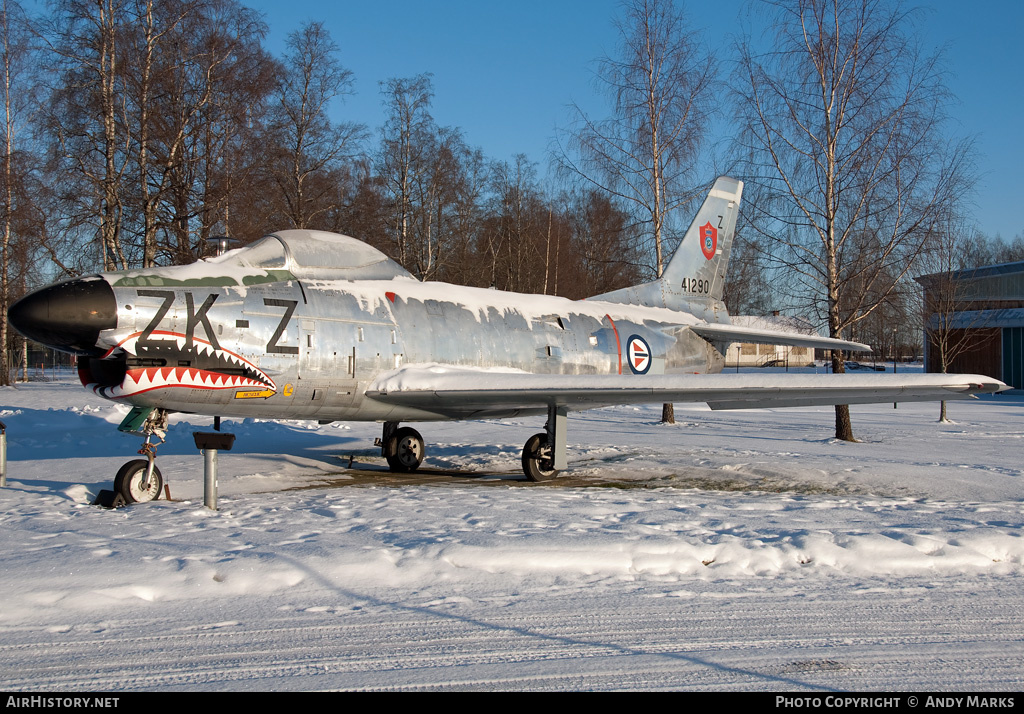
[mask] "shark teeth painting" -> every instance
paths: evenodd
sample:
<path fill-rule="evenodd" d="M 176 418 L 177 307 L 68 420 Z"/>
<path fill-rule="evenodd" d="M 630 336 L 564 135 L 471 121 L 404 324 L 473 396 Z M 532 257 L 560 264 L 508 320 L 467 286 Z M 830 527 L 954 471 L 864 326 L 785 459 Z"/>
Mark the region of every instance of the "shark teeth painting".
<path fill-rule="evenodd" d="M 97 394 L 109 399 L 121 399 L 158 389 L 179 388 L 210 390 L 235 389 L 256 389 L 273 393 L 277 391 L 277 385 L 268 375 L 247 359 L 232 351 L 214 346 L 205 340 L 174 332 L 156 331 L 145 342 L 141 342 L 142 331 L 131 335 L 108 352 L 107 357 L 122 354 L 128 355 L 128 367 L 123 381 L 116 386 L 88 385 Z"/>

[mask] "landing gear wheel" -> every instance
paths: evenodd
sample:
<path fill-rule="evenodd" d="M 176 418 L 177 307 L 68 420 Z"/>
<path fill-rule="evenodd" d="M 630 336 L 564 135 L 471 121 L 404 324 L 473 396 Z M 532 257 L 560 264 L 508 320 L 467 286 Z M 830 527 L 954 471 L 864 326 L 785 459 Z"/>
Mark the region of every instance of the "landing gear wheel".
<path fill-rule="evenodd" d="M 384 455 L 392 472 L 409 473 L 415 471 L 421 464 L 425 456 L 425 446 L 422 437 L 415 429 L 408 427 L 403 427 L 396 430 L 387 440 L 384 446 Z"/>
<path fill-rule="evenodd" d="M 152 501 L 158 499 L 163 488 L 163 478 L 158 468 L 154 464 L 152 477 L 148 484 L 144 484 L 149 461 L 145 459 L 136 459 L 128 462 L 121 467 L 114 480 L 114 490 L 121 495 L 127 503 Z"/>
<path fill-rule="evenodd" d="M 553 459 L 547 433 L 541 432 L 531 437 L 525 444 L 522 455 L 522 464 L 524 472 L 528 480 L 534 482 L 542 482 L 554 479 L 558 473 L 554 468 Z"/>

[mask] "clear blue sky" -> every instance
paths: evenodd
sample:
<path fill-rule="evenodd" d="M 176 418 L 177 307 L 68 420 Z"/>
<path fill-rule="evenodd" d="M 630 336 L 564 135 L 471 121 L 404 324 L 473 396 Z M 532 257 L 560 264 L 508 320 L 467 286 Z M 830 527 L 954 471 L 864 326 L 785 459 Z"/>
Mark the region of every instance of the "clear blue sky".
<path fill-rule="evenodd" d="M 432 71 L 435 91 L 433 114 L 439 124 L 460 127 L 469 143 L 494 159 L 506 160 L 521 152 L 545 169 L 546 153 L 556 125 L 566 124 L 568 103 L 575 102 L 598 115 L 604 106 L 593 85 L 593 60 L 616 49 L 616 34 L 611 20 L 620 13 L 618 0 L 386 0 L 380 3 L 312 0 L 242 0 L 264 14 L 270 28 L 267 48 L 280 55 L 287 35 L 308 20 L 322 20 L 341 49 L 341 64 L 354 72 L 357 94 L 334 108 L 336 118 L 363 123 L 376 130 L 383 121 L 378 82 Z M 980 180 L 974 200 L 974 219 L 980 230 L 1008 238 L 1024 231 L 1024 212 L 1020 207 L 1024 186 L 1024 141 L 1021 137 L 1024 109 L 1024 0 L 990 0 L 976 4 L 955 0 L 923 0 L 920 31 L 927 48 L 945 48 L 950 74 L 948 84 L 960 102 L 953 108 L 954 130 L 977 140 Z M 683 2 L 688 19 L 725 55 L 742 23 L 751 22 L 743 0 L 718 0 L 713 3 Z"/>

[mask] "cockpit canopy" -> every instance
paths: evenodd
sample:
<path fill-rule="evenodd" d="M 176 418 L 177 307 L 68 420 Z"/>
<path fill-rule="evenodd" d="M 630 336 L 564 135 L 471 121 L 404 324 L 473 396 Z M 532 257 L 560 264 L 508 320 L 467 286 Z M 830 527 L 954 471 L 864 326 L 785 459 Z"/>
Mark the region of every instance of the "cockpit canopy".
<path fill-rule="evenodd" d="M 352 237 L 320 231 L 295 229 L 279 231 L 265 237 L 243 248 L 231 251 L 208 262 L 215 263 L 233 264 L 265 270 L 287 270 L 298 279 L 351 280 L 385 280 L 401 277 L 412 277 L 404 268 L 373 247 Z"/>

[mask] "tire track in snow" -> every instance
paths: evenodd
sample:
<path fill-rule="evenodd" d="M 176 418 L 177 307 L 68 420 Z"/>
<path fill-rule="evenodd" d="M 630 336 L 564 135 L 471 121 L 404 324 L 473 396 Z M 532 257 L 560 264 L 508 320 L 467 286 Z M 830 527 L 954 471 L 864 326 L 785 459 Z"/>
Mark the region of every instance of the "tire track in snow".
<path fill-rule="evenodd" d="M 503 612 L 478 602 L 433 610 L 408 603 L 412 594 L 370 611 L 270 613 L 259 627 L 244 623 L 210 630 L 183 628 L 177 619 L 113 622 L 108 637 L 61 635 L 24 629 L 6 633 L 0 661 L 18 660 L 18 673 L 0 663 L 3 687 L 27 691 L 42 688 L 74 690 L 289 688 L 290 680 L 303 688 L 352 689 L 501 689 L 706 688 L 787 689 L 912 688 L 913 671 L 934 682 L 937 667 L 961 688 L 1020 685 L 1019 658 L 1024 652 L 1024 614 L 1004 608 L 1005 590 L 1017 587 L 1016 578 L 993 580 L 988 591 L 956 592 L 967 588 L 930 588 L 926 583 L 897 595 L 845 588 L 841 597 L 820 588 L 809 593 L 784 586 L 757 593 L 756 602 L 745 592 L 752 583 L 714 584 L 706 592 L 682 599 L 639 597 L 632 611 L 602 611 L 623 595 L 554 594 L 544 613 L 530 614 L 528 600 L 516 602 Z M 135 636 L 136 629 L 156 626 L 163 633 Z M 104 658 L 104 648 L 118 652 L 115 660 Z M 309 617 L 310 625 L 295 625 L 295 620 Z"/>

